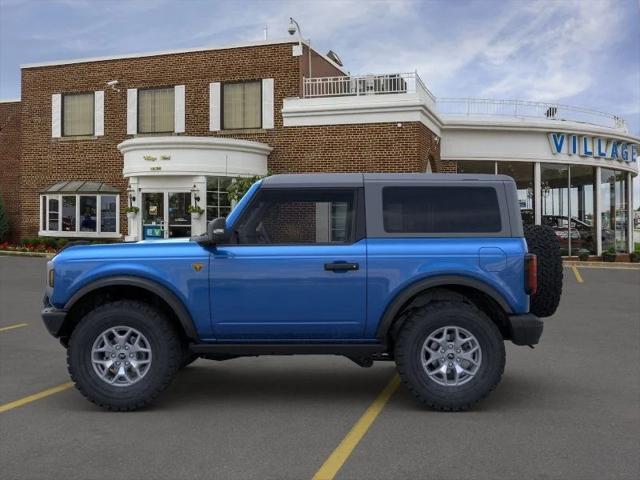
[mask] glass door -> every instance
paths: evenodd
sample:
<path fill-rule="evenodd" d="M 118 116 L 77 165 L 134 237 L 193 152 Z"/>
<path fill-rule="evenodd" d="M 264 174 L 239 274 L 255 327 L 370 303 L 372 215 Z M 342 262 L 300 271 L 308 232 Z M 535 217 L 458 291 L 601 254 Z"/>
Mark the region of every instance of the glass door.
<path fill-rule="evenodd" d="M 155 192 L 151 193 L 142 193 L 142 239 L 159 239 L 166 238 L 165 231 L 165 193 L 161 192 Z"/>
<path fill-rule="evenodd" d="M 168 220 L 169 218 L 167 234 L 169 238 L 186 237 L 191 237 L 191 214 L 186 211 L 191 201 L 191 194 L 186 192 L 168 192 Z"/>

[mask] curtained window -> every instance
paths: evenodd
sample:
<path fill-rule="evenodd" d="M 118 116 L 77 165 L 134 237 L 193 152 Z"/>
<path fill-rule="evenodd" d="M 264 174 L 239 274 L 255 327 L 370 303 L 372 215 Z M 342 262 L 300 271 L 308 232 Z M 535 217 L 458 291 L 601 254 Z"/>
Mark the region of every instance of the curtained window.
<path fill-rule="evenodd" d="M 69 94 L 63 94 L 62 123 L 62 136 L 89 136 L 94 134 L 94 92 L 89 93 Z"/>
<path fill-rule="evenodd" d="M 153 89 L 144 89 L 138 91 L 138 133 L 165 133 L 174 131 L 174 116 L 175 112 L 174 93 L 174 87 L 169 88 Z"/>
<path fill-rule="evenodd" d="M 258 129 L 262 127 L 261 120 L 261 87 L 262 83 L 258 81 L 253 82 L 231 83 L 223 84 L 223 129 Z"/>

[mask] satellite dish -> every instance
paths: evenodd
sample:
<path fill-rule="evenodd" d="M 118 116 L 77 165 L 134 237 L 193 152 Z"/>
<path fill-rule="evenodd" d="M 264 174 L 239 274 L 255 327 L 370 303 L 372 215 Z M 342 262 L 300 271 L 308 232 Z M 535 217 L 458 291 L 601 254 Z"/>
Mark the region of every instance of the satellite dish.
<path fill-rule="evenodd" d="M 344 65 L 343 64 L 339 56 L 332 50 L 330 50 L 326 55 L 327 57 L 333 61 L 333 62 L 342 67 Z"/>

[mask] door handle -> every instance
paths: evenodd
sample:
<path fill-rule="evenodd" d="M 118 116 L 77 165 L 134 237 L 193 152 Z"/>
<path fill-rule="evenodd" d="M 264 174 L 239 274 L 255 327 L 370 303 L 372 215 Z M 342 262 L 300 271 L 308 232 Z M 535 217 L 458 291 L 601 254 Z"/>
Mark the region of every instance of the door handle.
<path fill-rule="evenodd" d="M 336 272 L 349 271 L 354 271 L 359 269 L 359 263 L 350 263 L 339 261 L 336 262 L 324 264 L 325 271 L 332 271 Z"/>

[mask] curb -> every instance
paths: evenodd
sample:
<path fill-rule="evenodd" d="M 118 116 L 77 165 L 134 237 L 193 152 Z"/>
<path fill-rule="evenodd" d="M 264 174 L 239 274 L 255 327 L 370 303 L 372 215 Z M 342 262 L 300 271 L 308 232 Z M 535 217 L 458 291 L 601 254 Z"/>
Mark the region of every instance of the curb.
<path fill-rule="evenodd" d="M 0 256 L 5 256 L 28 257 L 42 257 L 50 259 L 56 255 L 54 253 L 32 252 L 24 252 L 5 250 L 0 250 Z"/>
<path fill-rule="evenodd" d="M 563 261 L 563 266 L 572 267 L 572 266 L 584 268 L 607 269 L 623 269 L 640 270 L 640 263 L 620 262 L 593 262 L 571 261 Z"/>

